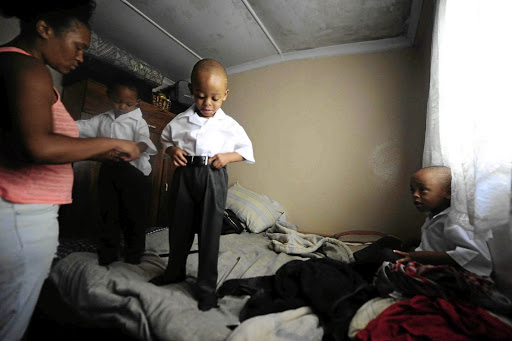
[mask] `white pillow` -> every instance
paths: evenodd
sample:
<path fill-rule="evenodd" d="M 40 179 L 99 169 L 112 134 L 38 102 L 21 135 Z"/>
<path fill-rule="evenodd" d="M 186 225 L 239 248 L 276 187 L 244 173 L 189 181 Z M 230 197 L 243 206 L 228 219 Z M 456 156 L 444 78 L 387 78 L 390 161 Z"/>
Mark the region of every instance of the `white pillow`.
<path fill-rule="evenodd" d="M 249 230 L 254 233 L 259 233 L 274 225 L 284 212 L 282 209 L 280 209 L 273 204 L 272 201 L 259 194 L 245 188 L 237 182 L 228 189 L 226 208 L 234 212 L 241 221 L 244 222 Z"/>
<path fill-rule="evenodd" d="M 169 228 L 162 228 L 157 230 L 156 230 L 146 234 L 146 251 L 153 251 L 159 254 L 164 254 L 169 253 Z"/>

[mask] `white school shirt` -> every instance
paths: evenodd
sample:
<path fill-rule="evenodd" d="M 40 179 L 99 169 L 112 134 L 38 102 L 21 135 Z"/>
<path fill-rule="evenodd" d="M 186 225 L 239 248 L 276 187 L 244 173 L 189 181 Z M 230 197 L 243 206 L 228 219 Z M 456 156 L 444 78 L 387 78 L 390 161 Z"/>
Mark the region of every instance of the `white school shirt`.
<path fill-rule="evenodd" d="M 164 150 L 171 146 L 175 146 L 184 150 L 191 156 L 203 156 L 212 157 L 219 153 L 236 152 L 244 158 L 244 162 L 251 163 L 255 163 L 253 152 L 252 143 L 242 126 L 236 122 L 233 118 L 225 114 L 223 110 L 219 108 L 213 117 L 207 119 L 199 116 L 195 111 L 195 105 L 193 105 L 185 111 L 181 113 L 168 123 L 162 132 L 161 140 Z"/>
<path fill-rule="evenodd" d="M 121 115 L 116 119 L 113 109 L 86 120 L 80 120 L 76 121 L 80 132 L 80 137 L 85 138 L 104 137 L 128 140 L 138 143 L 143 142 L 149 147 L 136 159 L 129 162 L 142 172 L 146 176 L 151 173 L 152 168 L 149 162 L 150 155 L 154 155 L 158 152 L 150 137 L 149 128 L 146 121 L 142 117 L 142 111 L 138 108 L 131 112 Z"/>
<path fill-rule="evenodd" d="M 492 271 L 492 265 L 490 253 L 486 243 L 476 238 L 471 238 L 468 231 L 464 230 L 459 225 L 450 223 L 449 217 L 450 207 L 432 217 L 429 215 L 421 229 L 421 242 L 419 246 L 415 251 L 424 251 L 445 252 L 456 262 L 462 267 L 471 272 L 481 276 L 489 276 Z"/>

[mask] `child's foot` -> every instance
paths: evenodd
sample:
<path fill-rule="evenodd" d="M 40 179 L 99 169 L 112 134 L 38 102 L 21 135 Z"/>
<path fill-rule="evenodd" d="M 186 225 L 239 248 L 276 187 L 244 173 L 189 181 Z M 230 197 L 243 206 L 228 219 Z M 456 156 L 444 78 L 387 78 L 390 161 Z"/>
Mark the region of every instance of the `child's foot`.
<path fill-rule="evenodd" d="M 126 263 L 133 264 L 139 264 L 141 263 L 141 259 L 144 254 L 145 250 L 140 248 L 129 247 L 125 247 L 124 250 L 124 260 Z"/>
<path fill-rule="evenodd" d="M 127 256 L 124 261 L 127 263 L 131 264 L 135 264 L 136 265 L 141 263 L 141 257 L 139 256 Z"/>
<path fill-rule="evenodd" d="M 99 249 L 98 252 L 98 261 L 99 265 L 104 266 L 106 266 L 114 262 L 119 260 L 118 250 L 107 248 L 103 248 L 105 249 Z"/>
<path fill-rule="evenodd" d="M 213 308 L 218 308 L 217 299 L 216 295 L 210 296 L 211 295 L 199 298 L 198 303 L 198 309 L 202 311 L 207 311 Z"/>
<path fill-rule="evenodd" d="M 99 257 L 98 260 L 99 265 L 102 266 L 107 266 L 114 262 L 119 260 L 118 257 Z"/>
<path fill-rule="evenodd" d="M 174 283 L 179 283 L 185 281 L 186 277 L 186 275 L 185 274 L 178 276 L 172 277 L 168 276 L 164 273 L 154 278 L 149 281 L 149 282 L 158 286 L 161 286 Z"/>

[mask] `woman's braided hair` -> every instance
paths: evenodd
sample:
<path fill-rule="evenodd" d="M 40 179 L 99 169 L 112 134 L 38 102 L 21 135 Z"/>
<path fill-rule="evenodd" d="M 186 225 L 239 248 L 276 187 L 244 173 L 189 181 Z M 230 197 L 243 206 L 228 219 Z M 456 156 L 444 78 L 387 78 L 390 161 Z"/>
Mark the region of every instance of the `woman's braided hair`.
<path fill-rule="evenodd" d="M 28 5 L 24 2 L 18 1 L 3 1 L 0 5 L 0 14 L 5 17 L 17 17 L 20 21 L 20 26 L 22 33 L 27 33 L 35 28 L 35 23 L 39 20 L 45 20 L 52 28 L 58 32 L 64 31 L 70 28 L 76 20 L 90 28 L 89 22 L 95 9 L 96 5 L 94 0 L 54 0 L 50 1 L 36 1 Z"/>

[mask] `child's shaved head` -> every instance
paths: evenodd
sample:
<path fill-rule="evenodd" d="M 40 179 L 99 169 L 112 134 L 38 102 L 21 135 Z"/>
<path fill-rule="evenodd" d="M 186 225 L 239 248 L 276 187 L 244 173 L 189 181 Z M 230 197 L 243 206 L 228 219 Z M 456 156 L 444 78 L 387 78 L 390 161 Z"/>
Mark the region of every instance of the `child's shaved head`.
<path fill-rule="evenodd" d="M 430 212 L 434 215 L 442 211 L 450 206 L 451 194 L 451 172 L 450 168 L 443 166 L 432 166 L 423 168 L 417 171 L 411 176 L 410 187 L 411 193 L 413 198 L 413 202 L 417 209 L 422 212 Z"/>
<path fill-rule="evenodd" d="M 210 73 L 215 74 L 225 79 L 226 90 L 227 89 L 228 81 L 227 73 L 225 69 L 222 64 L 217 61 L 213 59 L 208 59 L 203 59 L 199 61 L 194 65 L 191 76 L 191 81 L 193 85 L 196 80 L 198 73 L 202 72 L 206 72 Z"/>
<path fill-rule="evenodd" d="M 218 61 L 211 59 L 202 59 L 194 65 L 191 75 L 191 82 L 189 85 L 190 91 L 194 98 L 196 110 L 196 113 L 200 116 L 207 119 L 213 117 L 220 108 L 228 96 L 229 90 L 227 87 L 228 83 L 226 70 Z"/>
<path fill-rule="evenodd" d="M 440 185 L 446 190 L 450 193 L 451 191 L 451 170 L 449 167 L 443 166 L 428 166 L 430 167 L 425 167 L 417 171 L 417 173 L 420 172 L 428 172 L 434 175 Z"/>

